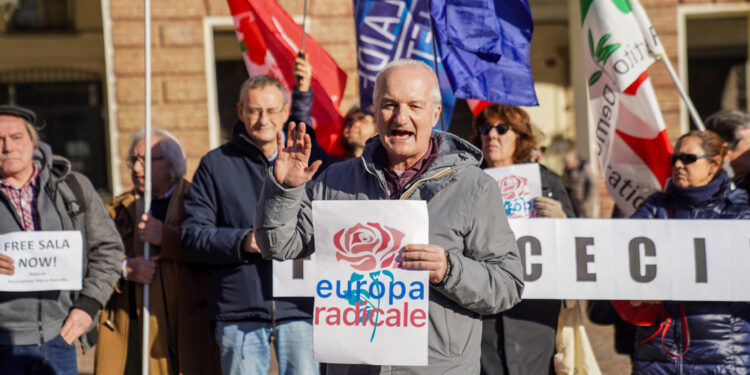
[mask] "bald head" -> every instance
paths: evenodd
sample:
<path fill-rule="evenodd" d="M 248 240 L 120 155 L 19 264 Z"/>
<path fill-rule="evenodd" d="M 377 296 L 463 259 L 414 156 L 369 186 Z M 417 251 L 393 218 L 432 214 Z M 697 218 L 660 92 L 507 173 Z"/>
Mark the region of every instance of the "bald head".
<path fill-rule="evenodd" d="M 420 74 L 420 76 L 427 80 L 431 85 L 430 96 L 435 105 L 441 103 L 441 97 L 439 83 L 437 76 L 435 74 L 433 69 L 422 61 L 411 59 L 402 59 L 393 61 L 385 66 L 377 75 L 373 92 L 373 102 L 377 106 L 382 94 L 383 80 L 388 75 L 394 70 L 400 70 L 405 69 L 410 71 L 426 73 L 427 74 Z"/>
<path fill-rule="evenodd" d="M 437 78 L 432 70 L 426 64 L 413 61 L 397 61 L 387 66 L 377 77 L 374 94 L 375 116 L 376 124 L 382 145 L 385 150 L 389 160 L 389 167 L 395 171 L 403 171 L 411 167 L 427 152 L 430 142 L 432 129 L 437 123 L 442 108 Z"/>

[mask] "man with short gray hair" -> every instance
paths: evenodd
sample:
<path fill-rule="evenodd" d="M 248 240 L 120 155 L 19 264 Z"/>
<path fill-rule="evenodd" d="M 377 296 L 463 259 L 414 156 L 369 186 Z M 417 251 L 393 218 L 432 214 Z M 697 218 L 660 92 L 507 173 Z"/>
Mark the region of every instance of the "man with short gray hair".
<path fill-rule="evenodd" d="M 74 340 L 81 338 L 83 346 L 91 344 L 85 332 L 90 328 L 100 309 L 109 298 L 119 274 L 122 254 L 122 244 L 115 228 L 94 188 L 86 177 L 71 170 L 70 162 L 61 157 L 53 155 L 50 147 L 39 140 L 35 126 L 36 114 L 29 109 L 11 105 L 0 105 L 0 201 L 0 234 L 21 231 L 81 231 L 84 241 L 83 278 L 81 291 L 57 290 L 18 292 L 0 292 L 0 361 L 2 372 L 7 374 L 52 373 L 60 375 L 78 374 Z M 0 277 L 14 274 L 16 266 L 14 258 L 0 253 Z"/>
<path fill-rule="evenodd" d="M 481 315 L 493 314 L 506 310 L 519 302 L 523 286 L 521 265 L 514 235 L 509 226 L 497 182 L 478 168 L 483 155 L 476 147 L 451 134 L 433 130 L 440 116 L 441 104 L 437 77 L 429 65 L 413 60 L 390 63 L 377 77 L 374 92 L 375 119 L 379 137 L 369 141 L 361 157 L 333 164 L 307 188 L 320 163 L 314 163 L 307 168 L 310 152 L 310 137 L 305 134 L 306 126 L 291 126 L 285 142 L 282 133 L 277 135 L 278 158 L 266 180 L 254 219 L 256 240 L 263 255 L 277 259 L 295 259 L 315 251 L 312 224 L 311 200 L 373 200 L 398 199 L 425 200 L 429 210 L 429 244 L 407 244 L 400 255 L 401 268 L 428 270 L 431 290 L 429 296 L 428 367 L 385 366 L 372 368 L 360 365 L 328 364 L 328 374 L 478 374 L 480 370 Z M 293 139 L 294 130 L 299 136 Z"/>
<path fill-rule="evenodd" d="M 707 129 L 717 133 L 725 142 L 727 149 L 726 159 L 729 163 L 734 174 L 733 178 L 737 186 L 746 190 L 750 190 L 750 147 L 750 115 L 746 112 L 738 110 L 722 110 L 710 116 L 706 120 L 705 124 Z"/>
<path fill-rule="evenodd" d="M 276 134 L 284 129 L 289 119 L 309 123 L 313 94 L 311 88 L 311 68 L 305 58 L 297 57 L 293 74 L 297 80 L 297 87 L 293 90 L 291 110 L 281 83 L 271 76 L 254 76 L 243 84 L 236 108 L 239 119 L 228 142 L 203 157 L 193 179 L 193 183 L 185 201 L 185 217 L 182 227 L 182 244 L 189 255 L 202 262 L 213 265 L 215 272 L 212 308 L 212 318 L 216 321 L 215 336 L 221 350 L 223 374 L 267 374 L 270 363 L 271 343 L 275 345 L 280 375 L 317 374 L 319 365 L 312 360 L 312 298 L 274 298 L 272 290 L 272 263 L 258 255 L 252 218 L 268 168 L 275 163 L 277 156 Z M 316 158 L 328 158 L 324 151 L 315 143 Z"/>

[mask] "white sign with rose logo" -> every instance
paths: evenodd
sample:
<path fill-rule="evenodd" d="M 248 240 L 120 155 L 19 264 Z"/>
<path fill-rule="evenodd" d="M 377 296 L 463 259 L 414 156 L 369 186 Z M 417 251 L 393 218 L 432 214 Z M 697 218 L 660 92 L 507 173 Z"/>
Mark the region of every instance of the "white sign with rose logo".
<path fill-rule="evenodd" d="M 533 204 L 534 198 L 538 197 L 542 195 L 542 187 L 539 164 L 535 163 L 528 163 L 496 168 L 490 168 L 483 170 L 488 174 L 494 178 L 498 183 L 503 199 L 507 217 L 510 218 L 528 218 L 537 216 Z"/>
<path fill-rule="evenodd" d="M 330 363 L 419 366 L 428 365 L 428 326 L 429 284 L 427 271 L 399 269 L 399 254 L 405 245 L 414 243 L 423 244 L 429 243 L 429 227 L 427 207 L 425 201 L 314 201 L 312 205 L 316 255 L 315 304 L 313 318 L 313 352 L 316 361 Z"/>

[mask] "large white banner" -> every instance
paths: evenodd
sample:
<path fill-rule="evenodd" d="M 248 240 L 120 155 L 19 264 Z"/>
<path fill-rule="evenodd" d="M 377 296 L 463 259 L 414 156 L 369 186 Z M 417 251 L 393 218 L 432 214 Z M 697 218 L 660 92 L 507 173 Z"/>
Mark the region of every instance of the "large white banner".
<path fill-rule="evenodd" d="M 427 365 L 429 284 L 427 271 L 417 271 L 398 268 L 398 255 L 406 244 L 429 244 L 428 212 L 425 201 L 313 201 L 313 222 L 317 257 L 313 338 L 314 357 L 316 361 L 331 363 L 422 366 Z"/>
<path fill-rule="evenodd" d="M 30 231 L 28 232 L 14 232 L 0 235 L 0 253 L 13 259 L 15 270 L 13 275 L 0 274 L 0 291 L 15 292 L 54 290 L 82 290 L 83 245 L 81 233 L 77 231 Z"/>
<path fill-rule="evenodd" d="M 666 220 L 548 219 L 510 219 L 524 266 L 525 288 L 522 299 L 616 299 L 706 301 L 750 301 L 750 234 L 747 220 Z"/>
<path fill-rule="evenodd" d="M 315 255 L 313 252 L 309 257 L 288 261 L 272 261 L 273 279 L 273 293 L 274 297 L 314 297 L 315 275 Z"/>
<path fill-rule="evenodd" d="M 503 197 L 506 214 L 509 218 L 528 218 L 537 216 L 533 204 L 534 199 L 542 195 L 542 187 L 539 164 L 535 163 L 526 163 L 503 167 L 483 169 L 484 171 L 495 179 L 498 183 L 501 193 Z"/>

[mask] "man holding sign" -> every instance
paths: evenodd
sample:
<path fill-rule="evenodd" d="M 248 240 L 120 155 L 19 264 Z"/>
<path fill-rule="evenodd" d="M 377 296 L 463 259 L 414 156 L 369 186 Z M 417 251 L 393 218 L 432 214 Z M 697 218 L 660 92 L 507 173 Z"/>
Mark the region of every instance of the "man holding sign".
<path fill-rule="evenodd" d="M 315 251 L 310 200 L 362 200 L 405 199 L 426 201 L 429 219 L 429 244 L 406 244 L 397 260 L 403 268 L 428 271 L 431 290 L 429 295 L 428 367 L 407 367 L 387 366 L 371 369 L 353 365 L 328 365 L 329 373 L 351 373 L 359 371 L 376 371 L 406 373 L 447 373 L 466 374 L 479 372 L 481 325 L 480 315 L 496 313 L 508 309 L 519 301 L 523 287 L 522 270 L 514 236 L 508 224 L 497 183 L 478 168 L 482 153 L 469 143 L 447 133 L 432 130 L 440 117 L 441 99 L 437 78 L 429 65 L 413 60 L 400 60 L 389 64 L 377 77 L 374 93 L 375 113 L 379 137 L 368 143 L 361 157 L 332 165 L 315 181 L 309 197 L 305 195 L 305 184 L 311 180 L 320 163 L 309 164 L 311 141 L 304 124 L 290 126 L 285 148 L 283 134 L 277 133 L 279 155 L 259 200 L 254 221 L 256 241 L 264 256 L 279 259 L 293 259 Z"/>
<path fill-rule="evenodd" d="M 92 325 L 93 319 L 109 298 L 120 272 L 122 245 L 116 230 L 93 186 L 84 176 L 70 170 L 70 163 L 61 157 L 53 156 L 50 147 L 40 141 L 35 126 L 36 116 L 34 112 L 24 108 L 4 105 L 0 107 L 0 196 L 3 203 L 0 207 L 0 233 L 44 231 L 35 235 L 29 234 L 26 241 L 9 243 L 4 239 L 0 254 L 0 278 L 10 283 L 14 275 L 29 267 L 37 268 L 29 275 L 38 277 L 20 281 L 29 287 L 24 291 L 14 287 L 14 292 L 0 291 L 0 361 L 3 373 L 24 374 L 36 371 L 60 374 L 77 374 L 76 352 L 72 344 Z M 54 278 L 69 280 L 75 279 L 80 291 L 43 289 L 33 286 L 38 282 L 50 282 L 55 280 L 40 280 L 38 276 L 46 272 L 41 268 L 53 268 L 66 253 L 76 250 L 83 255 L 83 273 L 70 271 Z M 59 254 L 53 259 L 48 256 L 30 258 L 24 255 L 32 250 Z M 63 234 L 59 239 L 40 240 L 49 236 L 52 230 Z M 73 238 L 81 238 L 82 233 L 84 242 L 74 249 Z M 80 231 L 74 236 L 66 236 L 59 231 Z"/>

